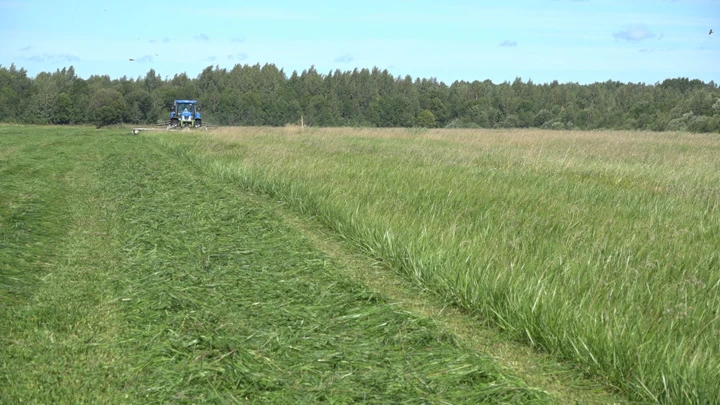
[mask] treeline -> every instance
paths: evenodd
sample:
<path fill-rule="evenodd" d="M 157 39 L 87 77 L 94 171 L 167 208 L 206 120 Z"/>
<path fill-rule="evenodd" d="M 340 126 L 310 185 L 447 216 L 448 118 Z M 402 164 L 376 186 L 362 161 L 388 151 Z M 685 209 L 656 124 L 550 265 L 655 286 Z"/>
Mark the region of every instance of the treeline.
<path fill-rule="evenodd" d="M 93 124 L 100 126 L 117 123 L 147 124 L 167 120 L 173 99 L 198 99 L 204 122 L 214 125 L 280 126 L 299 123 L 302 116 L 305 125 L 326 126 L 510 128 L 593 129 L 685 130 L 696 132 L 720 132 L 720 91 L 715 83 L 685 78 L 672 78 L 656 84 L 607 82 L 585 85 L 557 82 L 537 84 L 519 79 L 494 85 L 491 81 L 458 81 L 448 85 L 433 79 L 393 77 L 386 69 L 359 69 L 321 74 L 312 67 L 300 73 L 294 72 L 289 76 L 272 64 L 237 65 L 230 70 L 209 66 L 193 79 L 183 73 L 164 79 L 152 69 L 144 77 L 111 79 L 107 75 L 78 78 L 72 66 L 51 73 L 44 72 L 31 79 L 23 68 L 0 66 L 0 121 L 35 124 Z"/>

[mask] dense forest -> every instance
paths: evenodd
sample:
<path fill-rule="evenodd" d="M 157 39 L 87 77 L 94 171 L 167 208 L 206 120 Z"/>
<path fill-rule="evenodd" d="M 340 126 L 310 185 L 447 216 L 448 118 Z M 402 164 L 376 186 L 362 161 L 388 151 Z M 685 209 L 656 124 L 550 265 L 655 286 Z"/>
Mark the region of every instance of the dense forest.
<path fill-rule="evenodd" d="M 518 78 L 513 81 L 496 84 L 490 81 L 457 81 L 449 85 L 432 78 L 393 77 L 388 71 L 376 68 L 319 73 L 314 67 L 289 75 L 272 64 L 238 65 L 230 69 L 208 66 L 194 79 L 183 73 L 164 79 L 152 69 L 143 77 L 114 79 L 96 75 L 84 79 L 77 76 L 72 66 L 51 73 L 43 72 L 32 79 L 23 68 L 0 66 L 0 121 L 33 124 L 94 124 L 100 126 L 118 123 L 146 124 L 166 121 L 174 99 L 198 99 L 204 123 L 218 125 L 280 126 L 299 123 L 302 115 L 305 124 L 317 126 L 515 128 L 594 129 L 685 130 L 696 132 L 720 132 L 720 91 L 715 83 L 685 78 L 673 78 L 652 84 L 609 81 L 585 85 L 557 82 L 538 84 Z"/>

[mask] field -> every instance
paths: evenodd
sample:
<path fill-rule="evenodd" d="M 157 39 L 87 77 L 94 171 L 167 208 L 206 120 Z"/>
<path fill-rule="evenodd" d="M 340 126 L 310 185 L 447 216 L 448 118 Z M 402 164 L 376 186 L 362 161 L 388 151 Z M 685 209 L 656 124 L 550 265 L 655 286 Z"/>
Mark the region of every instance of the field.
<path fill-rule="evenodd" d="M 479 354 L 429 318 L 416 315 L 348 277 L 345 265 L 318 249 L 278 211 L 283 209 L 275 202 L 252 195 L 228 181 L 207 175 L 158 144 L 156 138 L 127 136 L 127 131 L 97 131 L 92 128 L 0 127 L 0 382 L 0 403 L 347 403 L 420 403 L 548 403 L 552 397 Z"/>
<path fill-rule="evenodd" d="M 715 403 L 720 396 L 720 214 L 720 138 L 715 134 L 620 132 L 236 128 L 127 136 L 128 130 L 1 126 L 0 131 L 0 331 L 0 402 L 82 402 L 99 396 L 107 402 L 422 402 L 440 403 L 607 402 L 612 395 L 581 387 L 585 375 L 634 402 Z M 407 309 L 388 286 L 406 281 L 406 294 L 458 311 L 470 326 L 459 335 L 444 326 L 444 315 Z M 511 365 L 512 341 L 534 348 L 523 359 L 552 375 L 548 379 Z M 493 337 L 497 355 L 469 342 L 473 335 Z M 349 266 L 344 258 L 354 250 L 370 265 Z M 554 387 L 553 382 L 580 385 L 568 392 Z M 332 254 L 318 232 L 342 253 Z M 559 373 L 565 363 L 574 369 Z"/>

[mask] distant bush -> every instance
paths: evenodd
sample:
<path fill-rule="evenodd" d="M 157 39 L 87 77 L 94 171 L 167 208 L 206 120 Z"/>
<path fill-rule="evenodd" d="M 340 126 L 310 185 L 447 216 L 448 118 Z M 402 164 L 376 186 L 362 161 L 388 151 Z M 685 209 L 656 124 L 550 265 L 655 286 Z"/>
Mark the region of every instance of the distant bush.
<path fill-rule="evenodd" d="M 100 89 L 91 102 L 93 123 L 98 128 L 105 126 L 122 122 L 124 112 L 127 106 L 123 97 L 120 93 L 112 89 Z"/>
<path fill-rule="evenodd" d="M 419 112 L 416 121 L 416 125 L 419 127 L 429 128 L 433 128 L 437 126 L 435 115 L 429 110 L 426 109 Z"/>

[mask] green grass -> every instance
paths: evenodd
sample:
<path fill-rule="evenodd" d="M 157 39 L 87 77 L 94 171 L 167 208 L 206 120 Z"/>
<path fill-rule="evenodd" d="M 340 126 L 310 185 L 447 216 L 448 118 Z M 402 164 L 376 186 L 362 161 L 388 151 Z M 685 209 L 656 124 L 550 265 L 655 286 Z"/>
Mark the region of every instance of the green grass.
<path fill-rule="evenodd" d="M 545 403 L 552 399 L 478 354 L 430 320 L 404 311 L 362 285 L 344 277 L 337 264 L 275 213 L 275 203 L 256 199 L 226 179 L 208 175 L 158 144 L 155 137 L 122 135 L 128 131 L 65 128 L 0 126 L 0 276 L 2 280 L 0 315 L 0 403 L 319 403 Z"/>
<path fill-rule="evenodd" d="M 0 126 L 0 201 L 0 286 L 0 307 L 23 301 L 31 289 L 24 288 L 33 278 L 44 275 L 47 271 L 47 260 L 52 257 L 54 250 L 53 243 L 67 231 L 67 224 L 62 220 L 68 213 L 66 188 L 75 167 L 72 159 L 83 159 L 83 155 L 87 152 L 83 145 L 76 145 L 67 137 L 57 136 L 61 131 L 54 129 L 46 129 L 46 137 L 27 137 L 28 127 Z"/>
<path fill-rule="evenodd" d="M 217 177 L 225 178 L 257 192 L 265 193 L 306 214 L 317 217 L 344 237 L 415 282 L 504 330 L 507 335 L 575 363 L 584 372 L 601 377 L 635 400 L 668 403 L 716 403 L 720 395 L 720 313 L 720 251 L 720 140 L 717 135 L 672 133 L 515 131 L 300 130 L 290 129 L 220 129 L 202 134 L 158 134 L 151 137 Z"/>

